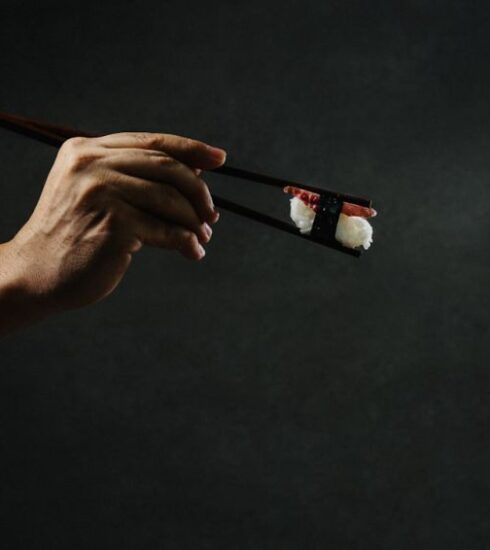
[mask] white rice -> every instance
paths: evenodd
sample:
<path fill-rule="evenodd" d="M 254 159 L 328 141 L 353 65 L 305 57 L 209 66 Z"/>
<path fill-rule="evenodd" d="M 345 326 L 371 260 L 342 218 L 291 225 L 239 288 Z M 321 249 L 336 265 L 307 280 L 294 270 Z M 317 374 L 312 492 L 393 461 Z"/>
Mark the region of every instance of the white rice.
<path fill-rule="evenodd" d="M 371 225 L 365 218 L 340 214 L 336 230 L 335 238 L 344 246 L 351 248 L 355 248 L 361 246 L 367 250 L 373 241 L 373 230 Z M 292 220 L 299 229 L 301 234 L 309 234 L 312 229 L 315 216 L 315 211 L 304 203 L 299 197 L 293 197 L 290 201 L 290 215 Z"/>

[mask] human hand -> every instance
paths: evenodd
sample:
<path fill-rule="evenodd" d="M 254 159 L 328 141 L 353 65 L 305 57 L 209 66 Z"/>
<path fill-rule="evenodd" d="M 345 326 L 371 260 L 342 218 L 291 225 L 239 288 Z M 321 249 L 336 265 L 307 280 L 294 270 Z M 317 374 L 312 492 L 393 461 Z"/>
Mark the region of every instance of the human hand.
<path fill-rule="evenodd" d="M 0 279 L 16 280 L 12 286 L 32 297 L 50 312 L 84 306 L 102 299 L 118 285 L 131 262 L 133 254 L 144 245 L 176 250 L 189 259 L 200 260 L 205 254 L 203 245 L 210 241 L 212 231 L 209 225 L 216 222 L 219 216 L 215 210 L 209 190 L 200 176 L 200 170 L 217 168 L 225 162 L 225 152 L 198 141 L 167 134 L 121 133 L 95 138 L 72 138 L 63 145 L 50 172 L 35 210 L 28 221 L 11 241 L 2 245 L 2 268 Z"/>

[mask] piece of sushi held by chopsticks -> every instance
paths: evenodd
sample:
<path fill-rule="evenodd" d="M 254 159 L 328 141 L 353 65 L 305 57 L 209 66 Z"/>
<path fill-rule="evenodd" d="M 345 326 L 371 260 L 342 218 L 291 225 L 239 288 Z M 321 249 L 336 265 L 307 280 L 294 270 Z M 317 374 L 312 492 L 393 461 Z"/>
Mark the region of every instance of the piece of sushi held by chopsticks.
<path fill-rule="evenodd" d="M 291 186 L 285 186 L 283 192 L 293 195 L 290 201 L 290 215 L 292 220 L 302 234 L 312 235 L 320 239 L 330 240 L 334 239 L 345 247 L 354 249 L 362 246 L 366 251 L 370 246 L 373 240 L 373 229 L 368 219 L 376 216 L 377 212 L 372 208 L 340 200 L 333 194 L 327 192 L 323 193 L 317 193 Z"/>

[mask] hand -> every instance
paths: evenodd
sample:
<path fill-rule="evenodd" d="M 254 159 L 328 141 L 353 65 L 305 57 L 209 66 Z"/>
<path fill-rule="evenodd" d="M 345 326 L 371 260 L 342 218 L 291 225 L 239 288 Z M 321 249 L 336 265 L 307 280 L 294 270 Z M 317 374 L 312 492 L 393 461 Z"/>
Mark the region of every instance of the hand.
<path fill-rule="evenodd" d="M 72 138 L 62 146 L 48 177 L 36 208 L 27 223 L 11 241 L 3 245 L 0 273 L 0 291 L 2 278 L 11 281 L 8 287 L 28 296 L 50 312 L 87 305 L 106 297 L 118 284 L 131 263 L 132 255 L 144 245 L 177 250 L 187 258 L 198 260 L 205 255 L 203 245 L 210 241 L 212 231 L 209 225 L 216 222 L 219 216 L 215 210 L 209 190 L 200 176 L 201 169 L 213 169 L 225 163 L 225 152 L 200 142 L 172 135 L 140 133 L 121 133 L 97 138 Z"/>

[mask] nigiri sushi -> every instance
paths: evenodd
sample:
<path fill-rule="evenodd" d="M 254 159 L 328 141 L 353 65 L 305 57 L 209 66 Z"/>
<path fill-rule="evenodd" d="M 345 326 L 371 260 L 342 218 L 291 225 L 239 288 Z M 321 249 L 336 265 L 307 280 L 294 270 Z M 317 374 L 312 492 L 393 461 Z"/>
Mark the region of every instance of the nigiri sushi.
<path fill-rule="evenodd" d="M 373 239 L 373 229 L 367 219 L 376 216 L 377 212 L 372 208 L 359 205 L 347 202 L 342 202 L 335 231 L 335 239 L 344 246 L 350 248 L 363 247 L 366 251 L 370 246 Z M 290 201 L 290 216 L 292 220 L 302 234 L 310 234 L 312 231 L 321 200 L 320 194 L 291 186 L 286 186 L 283 192 L 293 195 Z"/>

